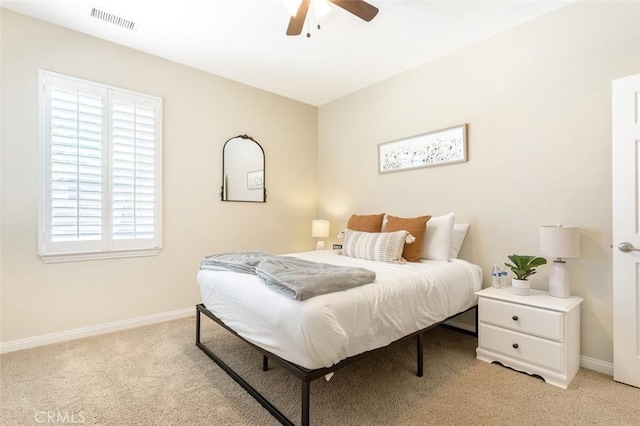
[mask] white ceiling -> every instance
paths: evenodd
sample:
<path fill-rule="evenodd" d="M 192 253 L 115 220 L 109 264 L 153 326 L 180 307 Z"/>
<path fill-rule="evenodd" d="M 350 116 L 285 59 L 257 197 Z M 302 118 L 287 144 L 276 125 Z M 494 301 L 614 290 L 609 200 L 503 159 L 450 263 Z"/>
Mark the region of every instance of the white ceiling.
<path fill-rule="evenodd" d="M 337 7 L 321 20 L 322 30 L 316 30 L 312 13 L 311 38 L 306 38 L 307 26 L 300 37 L 285 36 L 289 15 L 280 0 L 0 0 L 2 7 L 190 66 L 312 105 L 319 106 L 400 73 L 430 60 L 488 37 L 563 6 L 575 0 L 368 0 L 381 11 L 369 24 Z M 91 7 L 98 7 L 137 22 L 136 31 L 129 31 L 91 17 Z"/>

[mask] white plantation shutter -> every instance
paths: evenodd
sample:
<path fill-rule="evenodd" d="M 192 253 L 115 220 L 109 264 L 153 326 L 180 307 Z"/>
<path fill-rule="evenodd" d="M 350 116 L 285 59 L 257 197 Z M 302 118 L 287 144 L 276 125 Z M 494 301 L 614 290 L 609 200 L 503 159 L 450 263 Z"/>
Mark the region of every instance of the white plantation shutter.
<path fill-rule="evenodd" d="M 157 137 L 157 118 L 155 113 L 157 109 L 149 100 L 137 99 L 121 94 L 115 94 L 112 103 L 112 159 L 111 166 L 113 179 L 111 193 L 113 201 L 111 206 L 112 224 L 112 235 L 115 245 L 123 245 L 123 240 L 138 240 L 137 244 L 146 239 L 152 244 L 155 234 L 158 211 L 156 196 L 158 152 L 155 145 Z"/>
<path fill-rule="evenodd" d="M 41 72 L 43 85 L 42 96 L 42 155 L 43 185 L 40 220 L 40 253 L 45 261 L 58 261 L 154 254 L 160 249 L 161 211 L 160 165 L 161 151 L 161 99 L 124 91 L 47 72 Z"/>

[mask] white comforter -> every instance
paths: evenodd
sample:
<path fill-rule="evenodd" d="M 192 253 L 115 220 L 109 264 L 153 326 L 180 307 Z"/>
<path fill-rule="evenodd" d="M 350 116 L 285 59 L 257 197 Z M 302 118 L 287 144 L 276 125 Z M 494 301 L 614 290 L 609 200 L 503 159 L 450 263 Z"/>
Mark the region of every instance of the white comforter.
<path fill-rule="evenodd" d="M 247 340 L 289 361 L 309 369 L 329 367 L 348 357 L 386 345 L 404 336 L 441 321 L 476 304 L 474 292 L 481 288 L 481 269 L 476 265 L 457 259 L 448 262 L 426 261 L 421 263 L 392 264 L 346 257 L 329 250 L 291 254 L 302 259 L 338 265 L 363 267 L 375 271 L 378 277 L 373 283 L 300 301 L 288 298 L 270 289 L 257 276 L 225 271 L 200 270 L 197 277 L 204 305 L 227 325 Z"/>

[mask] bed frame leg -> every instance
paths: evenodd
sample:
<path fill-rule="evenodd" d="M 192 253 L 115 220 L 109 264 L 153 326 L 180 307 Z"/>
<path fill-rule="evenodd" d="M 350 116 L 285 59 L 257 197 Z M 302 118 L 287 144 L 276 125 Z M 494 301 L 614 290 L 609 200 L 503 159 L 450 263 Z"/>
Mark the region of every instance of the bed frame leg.
<path fill-rule="evenodd" d="M 419 377 L 423 377 L 423 332 L 419 332 L 417 336 L 417 376 Z"/>
<path fill-rule="evenodd" d="M 301 406 L 302 404 L 301 417 L 301 422 L 302 426 L 310 426 L 310 382 L 302 378 Z"/>
<path fill-rule="evenodd" d="M 263 359 L 262 368 L 263 371 L 267 371 L 268 369 L 268 361 L 269 361 L 267 356 L 265 355 L 263 355 Z"/>
<path fill-rule="evenodd" d="M 198 346 L 200 343 L 200 338 L 201 320 L 201 314 L 199 310 L 197 308 L 196 311 L 196 345 Z"/>
<path fill-rule="evenodd" d="M 479 330 L 478 326 L 479 326 L 478 322 L 479 312 L 479 305 L 476 305 L 475 308 L 475 337 L 478 337 L 479 335 Z"/>

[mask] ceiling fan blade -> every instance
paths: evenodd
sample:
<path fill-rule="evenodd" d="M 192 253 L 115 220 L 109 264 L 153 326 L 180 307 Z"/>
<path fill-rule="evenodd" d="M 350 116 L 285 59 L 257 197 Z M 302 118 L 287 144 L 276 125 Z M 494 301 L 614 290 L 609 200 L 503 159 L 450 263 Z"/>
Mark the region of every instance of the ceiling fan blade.
<path fill-rule="evenodd" d="M 286 35 L 300 35 L 303 28 L 309 6 L 310 0 L 302 0 L 297 10 L 296 15 L 291 17 L 286 33 Z"/>
<path fill-rule="evenodd" d="M 372 20 L 377 14 L 379 10 L 378 8 L 362 0 L 329 0 L 329 1 L 353 14 L 358 17 L 368 22 Z"/>

